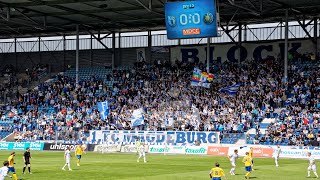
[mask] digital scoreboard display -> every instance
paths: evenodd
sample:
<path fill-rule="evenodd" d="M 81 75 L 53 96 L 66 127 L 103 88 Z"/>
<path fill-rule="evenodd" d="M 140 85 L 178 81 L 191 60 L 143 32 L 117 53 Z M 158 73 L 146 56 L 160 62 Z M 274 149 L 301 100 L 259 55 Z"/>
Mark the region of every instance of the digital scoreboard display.
<path fill-rule="evenodd" d="M 172 2 L 165 3 L 165 15 L 167 34 L 167 39 L 180 39 L 195 38 L 210 37 L 214 37 L 218 36 L 217 25 L 216 13 L 215 0 L 200 0 L 196 1 Z"/>

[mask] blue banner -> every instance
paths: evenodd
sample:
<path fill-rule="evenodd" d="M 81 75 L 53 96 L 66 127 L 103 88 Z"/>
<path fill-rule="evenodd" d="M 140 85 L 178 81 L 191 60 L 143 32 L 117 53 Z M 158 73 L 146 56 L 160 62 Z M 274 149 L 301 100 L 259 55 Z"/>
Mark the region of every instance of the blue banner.
<path fill-rule="evenodd" d="M 165 19 L 166 23 L 167 35 L 168 39 L 196 38 L 205 37 L 214 37 L 218 36 L 217 25 L 216 13 L 215 0 L 203 0 L 199 1 L 191 1 L 175 2 L 171 2 L 165 3 Z"/>
<path fill-rule="evenodd" d="M 97 131 L 93 130 L 95 131 L 90 131 L 90 135 L 89 139 L 91 143 L 96 144 L 134 144 L 138 139 L 142 142 L 144 142 L 149 145 L 163 145 L 167 144 L 174 145 L 184 145 L 193 144 L 195 140 L 199 141 L 202 144 L 211 144 L 218 143 L 218 132 L 200 132 L 170 131 L 130 131 Z"/>
<path fill-rule="evenodd" d="M 28 147 L 32 150 L 43 150 L 44 146 L 44 143 L 32 142 L 0 142 L 0 150 L 26 150 L 27 147 L 28 149 Z"/>
<path fill-rule="evenodd" d="M 109 109 L 108 102 L 98 102 L 97 104 L 99 112 L 100 112 L 100 117 L 101 115 L 102 120 L 106 120 L 108 116 L 109 112 Z"/>

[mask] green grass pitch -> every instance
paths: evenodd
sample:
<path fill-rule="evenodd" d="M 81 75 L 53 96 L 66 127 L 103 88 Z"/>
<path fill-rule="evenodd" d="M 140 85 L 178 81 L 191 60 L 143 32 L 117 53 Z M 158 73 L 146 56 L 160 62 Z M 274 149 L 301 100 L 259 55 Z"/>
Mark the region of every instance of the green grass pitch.
<path fill-rule="evenodd" d="M 31 161 L 33 174 L 22 174 L 23 162 L 22 156 L 24 151 L 16 151 L 15 166 L 18 177 L 24 180 L 113 180 L 180 180 L 210 180 L 208 173 L 216 161 L 219 162 L 226 174 L 227 180 L 233 180 L 244 179 L 245 172 L 240 158 L 237 163 L 236 176 L 229 176 L 230 164 L 226 157 L 203 156 L 189 155 L 177 155 L 147 154 L 147 159 L 148 163 L 144 164 L 143 162 L 137 163 L 136 161 L 137 155 L 133 154 L 105 154 L 89 152 L 83 156 L 80 168 L 76 166 L 76 157 L 72 157 L 71 167 L 74 171 L 62 171 L 61 169 L 64 164 L 63 152 L 32 151 L 32 157 Z M 279 159 L 280 168 L 276 168 L 273 159 L 259 158 L 254 159 L 256 170 L 252 172 L 251 179 L 260 180 L 299 180 L 306 179 L 308 163 L 308 160 Z M 0 151 L 0 159 L 3 163 L 11 153 L 7 151 Z"/>

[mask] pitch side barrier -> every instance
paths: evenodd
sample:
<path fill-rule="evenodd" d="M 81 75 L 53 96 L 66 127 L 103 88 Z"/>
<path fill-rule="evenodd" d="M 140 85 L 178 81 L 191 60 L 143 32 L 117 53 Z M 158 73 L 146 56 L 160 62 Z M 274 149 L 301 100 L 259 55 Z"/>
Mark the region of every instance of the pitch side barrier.
<path fill-rule="evenodd" d="M 254 148 L 253 149 L 253 157 L 260 157 L 273 158 L 273 150 L 277 146 L 268 146 L 252 145 L 248 146 L 230 145 L 224 145 L 216 144 L 214 145 L 203 145 L 199 146 L 187 145 L 183 146 L 179 145 L 180 146 L 170 145 L 146 145 L 146 152 L 152 154 L 172 154 L 195 155 L 205 155 L 222 156 L 226 156 L 232 154 L 235 149 L 237 149 L 240 156 L 245 156 L 245 153 L 248 152 L 250 147 Z M 309 147 L 287 146 L 281 146 L 280 158 L 295 158 L 293 159 L 307 158 L 307 153 L 311 152 L 316 159 L 320 159 L 320 147 Z M 127 145 L 105 144 L 101 144 L 99 145 L 95 145 L 94 152 L 111 153 L 137 153 L 137 145 Z"/>

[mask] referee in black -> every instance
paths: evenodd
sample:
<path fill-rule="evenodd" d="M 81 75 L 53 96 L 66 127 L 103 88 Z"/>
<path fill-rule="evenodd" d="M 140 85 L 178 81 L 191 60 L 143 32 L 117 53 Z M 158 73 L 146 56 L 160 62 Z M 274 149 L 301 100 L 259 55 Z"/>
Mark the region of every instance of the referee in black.
<path fill-rule="evenodd" d="M 30 148 L 28 148 L 30 147 L 26 148 L 26 150 L 23 156 L 24 162 L 25 164 L 23 168 L 23 174 L 25 174 L 25 170 L 28 165 L 28 168 L 29 174 L 33 174 L 31 172 L 30 160 L 31 158 Z"/>

